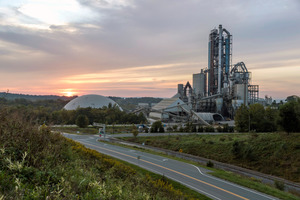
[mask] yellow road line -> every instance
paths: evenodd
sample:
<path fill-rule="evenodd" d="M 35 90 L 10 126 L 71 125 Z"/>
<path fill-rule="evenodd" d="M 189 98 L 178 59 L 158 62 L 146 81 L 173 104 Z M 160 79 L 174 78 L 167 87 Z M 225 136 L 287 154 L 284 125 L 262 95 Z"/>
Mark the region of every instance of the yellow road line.
<path fill-rule="evenodd" d="M 148 163 L 161 168 L 168 170 L 181 175 L 186 177 L 197 181 L 210 186 L 225 192 L 240 198 L 246 200 L 250 200 L 246 198 L 234 193 L 219 187 L 206 182 L 195 178 L 190 176 L 174 170 L 168 168 L 154 163 L 142 159 L 138 159 L 144 162 Z M 90 144 L 89 143 L 81 142 L 81 143 L 95 147 L 101 149 L 113 152 L 121 155 L 135 159 L 137 159 L 137 157 L 132 156 L 125 154 L 112 150 L 105 148 Z"/>

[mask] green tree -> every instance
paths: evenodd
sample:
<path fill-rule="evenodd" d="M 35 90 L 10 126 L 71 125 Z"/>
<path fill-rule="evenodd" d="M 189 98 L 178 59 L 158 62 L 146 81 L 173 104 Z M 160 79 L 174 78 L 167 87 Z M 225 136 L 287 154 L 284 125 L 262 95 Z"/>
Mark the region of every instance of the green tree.
<path fill-rule="evenodd" d="M 265 113 L 265 118 L 264 131 L 267 132 L 273 132 L 277 130 L 277 124 L 276 122 L 278 118 L 278 110 L 274 109 L 271 109 L 271 107 L 267 107 L 269 108 L 266 108 Z"/>
<path fill-rule="evenodd" d="M 249 106 L 249 110 L 250 118 L 247 120 L 250 120 L 250 131 L 252 130 L 256 130 L 254 131 L 259 132 L 264 131 L 265 117 L 265 111 L 263 105 L 259 104 L 252 104 Z"/>
<path fill-rule="evenodd" d="M 86 128 L 88 126 L 89 122 L 88 117 L 84 115 L 79 115 L 76 119 L 76 125 L 81 128 Z"/>
<path fill-rule="evenodd" d="M 163 130 L 163 126 L 161 121 L 156 121 L 152 124 L 151 128 L 151 132 L 152 132 L 154 133 L 159 132 Z"/>
<path fill-rule="evenodd" d="M 281 106 L 279 110 L 279 118 L 278 123 L 288 134 L 291 132 L 300 132 L 300 100 L 296 101 L 291 101 Z"/>
<path fill-rule="evenodd" d="M 132 127 L 132 132 L 134 137 L 136 138 L 137 137 L 139 133 L 136 126 L 133 124 Z"/>
<path fill-rule="evenodd" d="M 234 119 L 235 121 L 235 127 L 238 132 L 248 132 L 249 130 L 249 111 L 247 107 L 243 104 L 237 109 Z"/>

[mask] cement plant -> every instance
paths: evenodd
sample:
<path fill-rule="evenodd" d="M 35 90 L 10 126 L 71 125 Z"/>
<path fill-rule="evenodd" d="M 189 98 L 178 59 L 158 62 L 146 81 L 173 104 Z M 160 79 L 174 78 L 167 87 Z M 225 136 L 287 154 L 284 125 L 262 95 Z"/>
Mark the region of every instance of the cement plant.
<path fill-rule="evenodd" d="M 193 121 L 208 125 L 217 121 L 223 121 L 226 119 L 233 119 L 235 112 L 242 104 L 247 105 L 255 103 L 270 104 L 273 100 L 267 97 L 264 99 L 259 99 L 259 85 L 255 85 L 251 84 L 251 74 L 243 61 L 233 64 L 232 61 L 232 35 L 228 30 L 219 25 L 218 29 L 214 29 L 209 33 L 208 50 L 208 66 L 200 70 L 200 73 L 193 74 L 193 81 L 192 86 L 188 80 L 186 84 L 178 84 L 178 88 L 177 93 L 172 98 L 164 99 L 154 106 L 150 108 L 146 108 L 142 106 L 135 112 L 144 112 L 150 122 L 158 120 L 169 123 L 174 122 L 182 122 Z"/>

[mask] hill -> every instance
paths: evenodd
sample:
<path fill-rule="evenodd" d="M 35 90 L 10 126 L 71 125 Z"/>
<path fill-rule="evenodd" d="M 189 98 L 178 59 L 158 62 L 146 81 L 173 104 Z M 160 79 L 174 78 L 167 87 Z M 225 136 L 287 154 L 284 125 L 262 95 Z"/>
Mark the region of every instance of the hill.
<path fill-rule="evenodd" d="M 300 133 L 294 133 L 289 135 L 277 133 L 250 133 L 252 134 L 244 133 L 243 134 L 211 135 L 172 136 L 129 138 L 124 138 L 124 139 L 153 146 L 178 151 L 180 148 L 185 153 L 206 158 L 247 168 L 258 171 L 263 173 L 281 177 L 288 180 L 300 183 L 300 143 Z"/>
<path fill-rule="evenodd" d="M 189 199 L 196 198 L 205 200 L 210 199 L 191 190 L 177 184 L 176 188 L 172 185 L 170 181 L 164 177 L 150 173 L 146 173 L 139 168 L 121 162 L 92 150 L 86 148 L 82 145 L 71 140 L 64 138 L 60 133 L 52 133 L 46 126 L 42 126 L 38 129 L 25 119 L 19 111 L 12 113 L 2 109 L 0 112 L 0 199 L 93 199 L 171 199 Z"/>
<path fill-rule="evenodd" d="M 30 101 L 47 100 L 56 100 L 61 99 L 59 100 L 69 101 L 77 97 L 77 96 L 68 97 L 64 96 L 50 95 L 36 95 L 22 94 L 8 93 L 4 92 L 0 92 L 0 98 L 4 98 L 8 100 L 23 99 L 30 100 Z"/>

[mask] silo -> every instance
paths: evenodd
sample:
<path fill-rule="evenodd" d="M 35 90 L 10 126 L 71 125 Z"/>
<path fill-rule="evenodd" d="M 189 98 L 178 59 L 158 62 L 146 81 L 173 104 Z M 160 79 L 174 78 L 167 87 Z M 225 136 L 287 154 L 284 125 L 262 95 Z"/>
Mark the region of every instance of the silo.
<path fill-rule="evenodd" d="M 237 99 L 238 100 L 243 100 L 243 104 L 246 105 L 248 105 L 248 88 L 247 84 L 235 84 L 234 87 L 234 95 Z"/>
<path fill-rule="evenodd" d="M 197 74 L 193 74 L 193 86 L 194 92 L 196 95 L 197 96 L 202 93 L 200 93 L 201 78 L 200 80 L 201 76 L 200 76 L 201 74 L 199 73 Z"/>
<path fill-rule="evenodd" d="M 183 84 L 178 84 L 178 94 L 183 95 Z"/>
<path fill-rule="evenodd" d="M 201 96 L 205 96 L 206 92 L 206 77 L 204 73 L 203 74 L 203 69 L 201 69 L 200 78 L 200 82 L 199 80 L 200 84 L 199 87 L 200 85 L 199 91 Z"/>
<path fill-rule="evenodd" d="M 221 113 L 223 104 L 223 98 L 217 98 L 215 99 L 216 107 L 216 112 Z"/>

